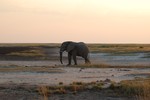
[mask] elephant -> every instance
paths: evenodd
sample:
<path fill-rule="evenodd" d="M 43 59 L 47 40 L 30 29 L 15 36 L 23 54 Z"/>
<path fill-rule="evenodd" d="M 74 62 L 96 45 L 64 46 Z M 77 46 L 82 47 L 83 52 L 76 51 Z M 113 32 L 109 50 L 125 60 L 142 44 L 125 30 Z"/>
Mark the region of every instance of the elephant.
<path fill-rule="evenodd" d="M 76 56 L 80 56 L 80 57 L 84 58 L 86 64 L 90 64 L 90 61 L 88 57 L 89 53 L 89 50 L 87 46 L 84 42 L 77 42 L 79 43 L 70 41 L 66 41 L 62 43 L 60 49 L 60 60 L 61 64 L 63 64 L 62 59 L 62 55 L 64 51 L 68 52 L 68 65 L 67 63 L 68 66 L 71 65 L 71 61 L 73 56 L 74 64 L 74 65 L 78 65 L 77 64 Z"/>

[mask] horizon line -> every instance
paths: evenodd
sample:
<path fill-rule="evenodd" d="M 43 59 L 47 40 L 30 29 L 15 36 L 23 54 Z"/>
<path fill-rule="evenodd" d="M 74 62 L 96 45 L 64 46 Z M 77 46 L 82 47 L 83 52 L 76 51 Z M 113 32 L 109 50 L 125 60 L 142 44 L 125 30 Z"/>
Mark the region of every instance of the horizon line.
<path fill-rule="evenodd" d="M 12 42 L 14 43 L 7 42 L 4 42 L 0 43 L 1 44 L 61 44 L 63 42 Z M 83 43 L 90 44 L 150 44 L 150 43 L 129 43 L 131 42 L 127 43 L 123 43 L 125 42 L 119 43 L 108 43 L 100 42 L 102 43 L 98 42 L 100 43 L 96 42 L 91 43 L 93 42 L 85 42 Z M 83 42 L 82 40 L 81 42 Z M 75 41 L 74 40 L 74 42 L 75 42 Z"/>

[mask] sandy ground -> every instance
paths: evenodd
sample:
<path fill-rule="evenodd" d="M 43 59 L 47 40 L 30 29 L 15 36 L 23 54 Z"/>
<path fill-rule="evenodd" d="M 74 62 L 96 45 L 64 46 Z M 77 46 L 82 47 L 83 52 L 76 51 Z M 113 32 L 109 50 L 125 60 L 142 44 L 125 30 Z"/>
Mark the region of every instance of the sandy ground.
<path fill-rule="evenodd" d="M 63 82 L 64 85 L 68 85 L 73 82 L 83 82 L 88 83 L 88 82 L 104 80 L 109 79 L 116 82 L 119 82 L 123 80 L 128 80 L 138 78 L 144 78 L 148 76 L 150 76 L 150 68 L 140 69 L 142 68 L 87 68 L 83 69 L 79 68 L 61 67 L 57 67 L 59 68 L 52 68 L 58 71 L 54 72 L 8 72 L 0 72 L 0 84 L 11 83 L 19 84 L 17 83 L 23 84 L 40 85 L 59 85 L 60 82 Z M 47 70 L 51 70 L 53 69 L 49 69 Z"/>

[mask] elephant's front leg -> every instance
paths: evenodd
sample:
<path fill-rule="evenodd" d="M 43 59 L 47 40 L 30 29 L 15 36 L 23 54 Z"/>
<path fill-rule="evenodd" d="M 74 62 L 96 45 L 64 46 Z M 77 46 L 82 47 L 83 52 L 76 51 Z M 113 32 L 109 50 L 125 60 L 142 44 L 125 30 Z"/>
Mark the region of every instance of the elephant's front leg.
<path fill-rule="evenodd" d="M 76 54 L 77 56 L 76 52 L 73 52 L 73 55 L 74 65 L 77 65 Z"/>
<path fill-rule="evenodd" d="M 71 65 L 71 61 L 72 57 L 71 53 L 68 53 L 68 62 L 67 66 Z"/>

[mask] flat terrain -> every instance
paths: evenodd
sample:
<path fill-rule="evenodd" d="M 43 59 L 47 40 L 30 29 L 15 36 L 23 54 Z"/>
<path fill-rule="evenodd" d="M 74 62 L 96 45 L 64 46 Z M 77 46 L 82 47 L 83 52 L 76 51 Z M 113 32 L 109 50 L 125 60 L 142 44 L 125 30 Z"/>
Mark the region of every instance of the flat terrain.
<path fill-rule="evenodd" d="M 87 44 L 90 49 L 90 54 L 89 56 L 92 63 L 91 65 L 84 65 L 84 60 L 78 56 L 78 66 L 65 66 L 67 63 L 67 55 L 64 51 L 63 58 L 64 65 L 60 64 L 59 59 L 59 48 L 60 44 L 0 44 L 0 100 L 41 100 L 45 99 L 46 100 L 49 98 L 49 100 L 128 100 L 132 100 L 136 98 L 132 96 L 127 96 L 115 93 L 113 90 L 108 89 L 112 82 L 119 83 L 126 80 L 145 79 L 150 78 L 150 44 Z M 100 81 L 104 84 L 100 87 L 104 89 L 93 89 L 93 85 L 87 86 L 87 88 L 74 94 L 70 91 L 69 93 L 50 93 L 44 91 L 50 91 L 50 89 L 42 88 L 40 92 L 38 87 L 45 87 L 49 86 L 53 87 L 68 86 L 75 82 L 98 84 Z M 59 89 L 63 92 L 62 88 Z"/>

